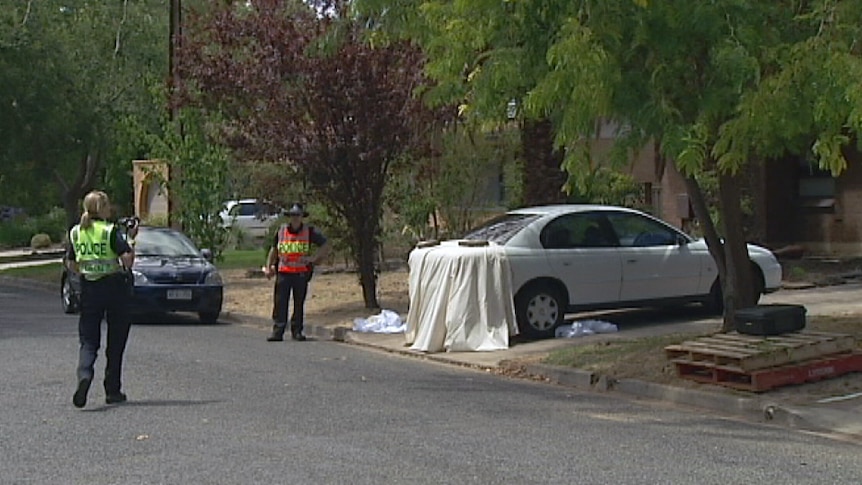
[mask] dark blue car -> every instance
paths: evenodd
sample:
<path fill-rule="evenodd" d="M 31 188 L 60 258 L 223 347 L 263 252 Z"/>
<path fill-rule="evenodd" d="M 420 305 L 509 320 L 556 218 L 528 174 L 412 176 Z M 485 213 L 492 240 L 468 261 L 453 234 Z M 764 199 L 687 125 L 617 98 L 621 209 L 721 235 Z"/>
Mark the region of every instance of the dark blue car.
<path fill-rule="evenodd" d="M 212 263 L 212 253 L 208 250 L 199 250 L 190 239 L 180 232 L 169 228 L 141 226 L 136 237 L 136 257 L 132 271 L 133 283 L 131 312 L 138 320 L 140 316 L 171 312 L 192 312 L 197 314 L 202 322 L 211 323 L 216 322 L 221 311 L 223 298 L 223 283 L 218 271 Z M 68 269 L 64 266 L 61 279 L 61 293 L 63 309 L 67 313 L 76 313 L 79 309 L 80 279 L 78 274 Z"/>

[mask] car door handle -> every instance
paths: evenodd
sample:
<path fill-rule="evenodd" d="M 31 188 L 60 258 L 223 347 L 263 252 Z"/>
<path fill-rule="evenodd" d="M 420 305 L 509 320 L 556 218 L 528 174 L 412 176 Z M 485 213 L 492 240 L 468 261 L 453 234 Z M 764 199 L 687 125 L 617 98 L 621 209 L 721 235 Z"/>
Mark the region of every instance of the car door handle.
<path fill-rule="evenodd" d="M 628 259 L 627 258 L 626 263 L 636 263 L 639 261 L 636 259 Z"/>

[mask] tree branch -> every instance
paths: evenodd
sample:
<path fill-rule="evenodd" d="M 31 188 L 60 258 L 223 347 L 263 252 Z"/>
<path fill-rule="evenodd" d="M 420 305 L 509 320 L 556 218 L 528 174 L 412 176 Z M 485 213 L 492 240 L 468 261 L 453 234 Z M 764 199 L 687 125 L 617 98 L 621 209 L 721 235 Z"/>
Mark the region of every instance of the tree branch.
<path fill-rule="evenodd" d="M 123 15 L 118 26 L 115 40 L 114 57 L 118 57 L 121 45 L 120 38 L 121 40 L 121 31 L 122 27 L 125 23 L 127 18 L 127 14 L 128 0 L 123 0 Z"/>
<path fill-rule="evenodd" d="M 29 18 L 29 16 L 31 12 L 32 0 L 28 0 L 27 5 L 26 11 L 21 23 L 21 26 L 24 26 L 27 22 Z"/>

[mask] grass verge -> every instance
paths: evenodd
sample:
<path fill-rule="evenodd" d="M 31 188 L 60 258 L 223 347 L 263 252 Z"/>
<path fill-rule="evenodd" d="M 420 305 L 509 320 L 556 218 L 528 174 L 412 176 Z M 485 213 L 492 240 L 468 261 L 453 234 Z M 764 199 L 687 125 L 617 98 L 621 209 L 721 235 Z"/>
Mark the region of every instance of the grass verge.
<path fill-rule="evenodd" d="M 669 383 L 675 380 L 675 369 L 666 357 L 664 347 L 698 338 L 695 334 L 672 334 L 662 336 L 614 340 L 583 345 L 575 345 L 553 351 L 544 359 L 543 363 L 576 368 L 616 378 L 637 378 L 654 382 Z M 851 335 L 856 338 L 858 346 L 862 346 L 862 315 L 844 315 L 816 316 L 809 317 L 806 326 L 807 330 Z"/>
<path fill-rule="evenodd" d="M 261 249 L 238 249 L 236 250 L 228 250 L 223 252 L 221 261 L 216 262 L 216 267 L 223 270 L 232 269 L 256 269 L 263 266 L 267 255 L 267 250 Z"/>
<path fill-rule="evenodd" d="M 11 268 L 0 270 L 0 276 L 4 276 L 18 278 L 33 280 L 42 282 L 55 283 L 59 285 L 62 267 L 62 263 L 56 262 L 39 265 Z"/>

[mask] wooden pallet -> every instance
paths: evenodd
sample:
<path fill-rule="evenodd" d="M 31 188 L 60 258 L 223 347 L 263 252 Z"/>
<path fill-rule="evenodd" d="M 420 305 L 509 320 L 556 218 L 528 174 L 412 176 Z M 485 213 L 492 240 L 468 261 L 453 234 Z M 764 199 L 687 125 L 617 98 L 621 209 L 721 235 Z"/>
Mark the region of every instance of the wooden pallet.
<path fill-rule="evenodd" d="M 734 367 L 674 362 L 679 376 L 687 379 L 746 391 L 761 392 L 786 385 L 799 384 L 835 377 L 852 372 L 862 372 L 862 352 L 854 352 L 834 355 L 772 368 L 749 371 L 744 371 Z"/>
<path fill-rule="evenodd" d="M 724 367 L 746 372 L 775 367 L 855 350 L 858 346 L 853 335 L 808 331 L 788 333 L 777 336 L 764 337 L 745 335 L 734 332 L 709 336 L 665 347 L 666 356 L 676 364 L 684 364 L 689 366 Z"/>

